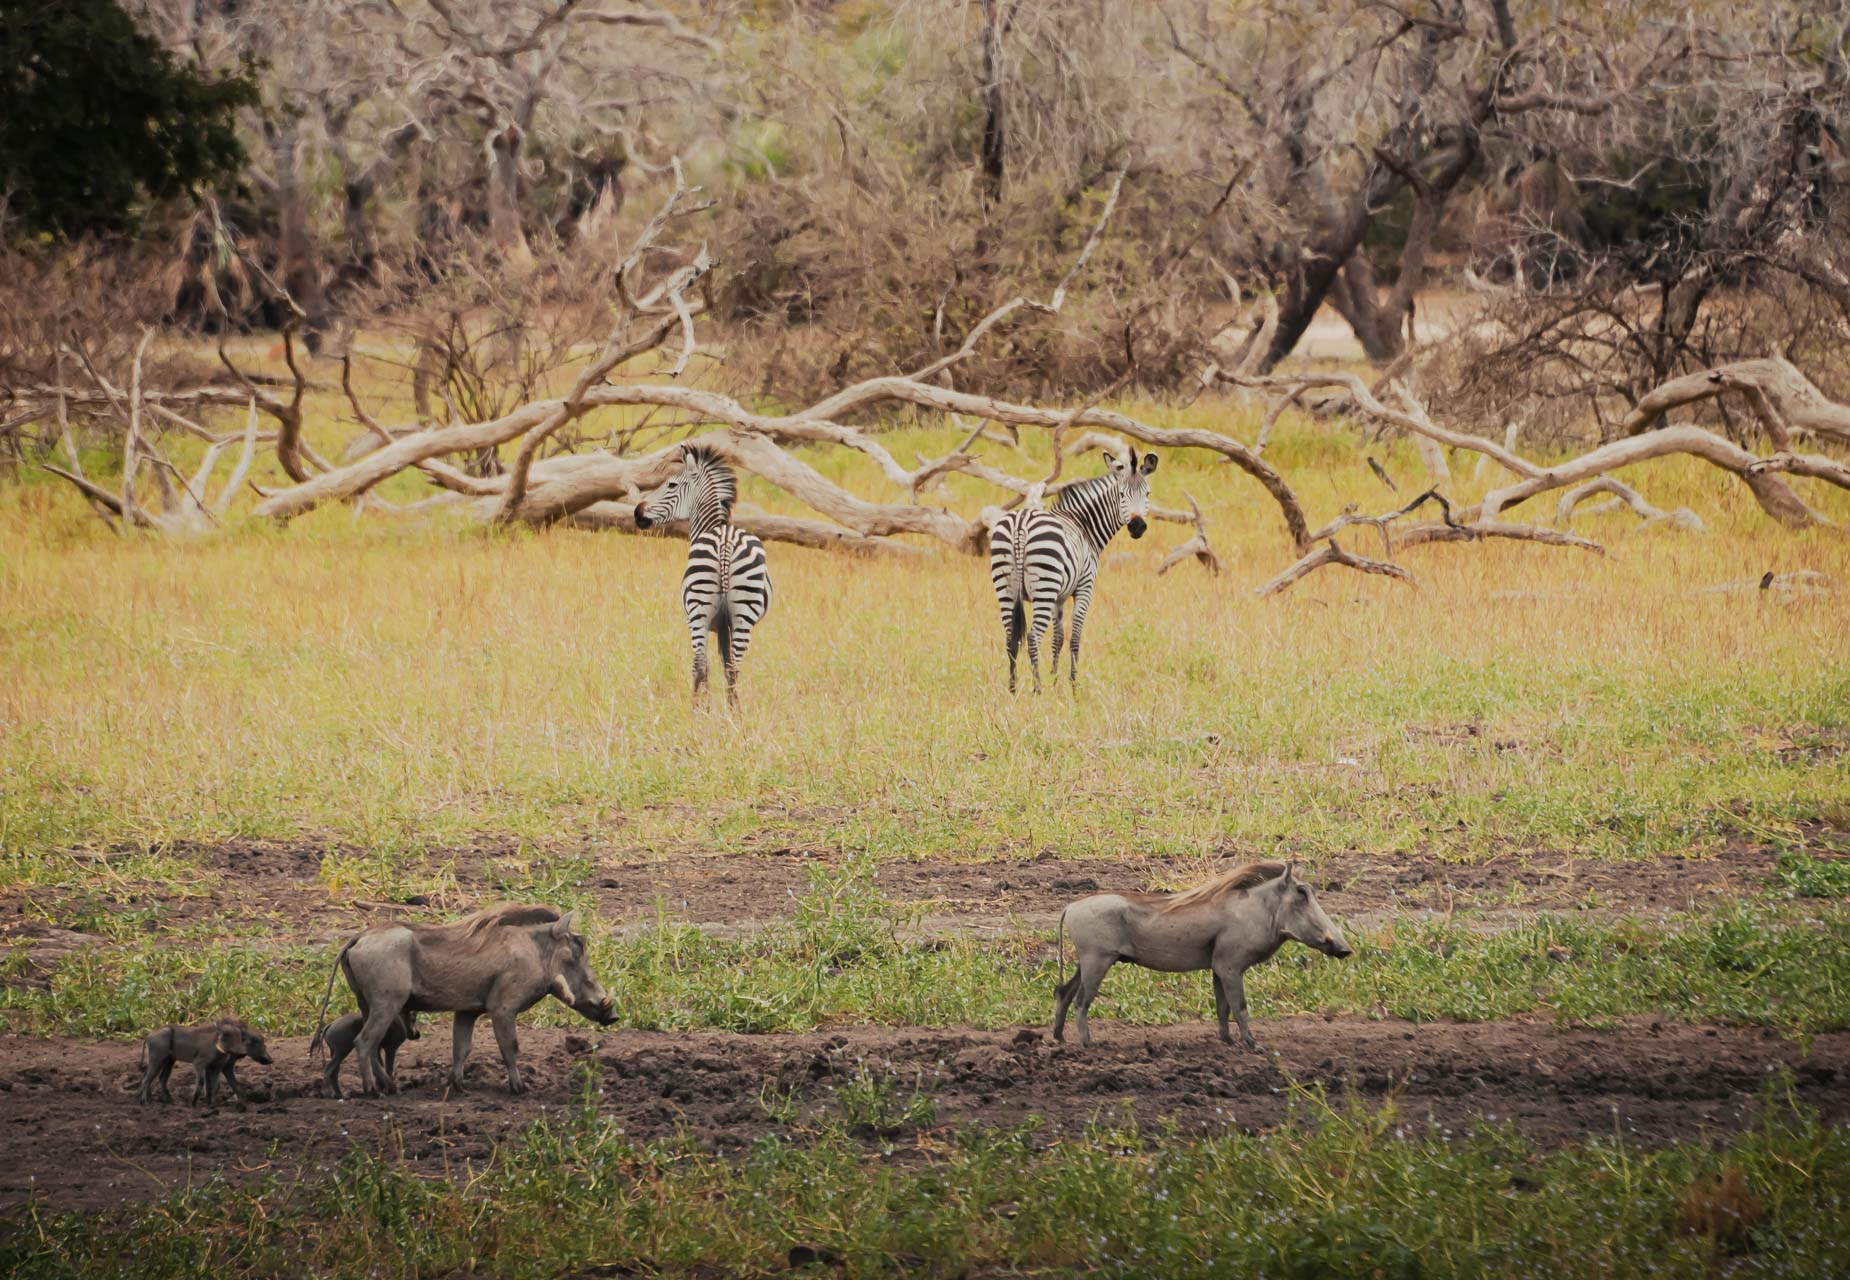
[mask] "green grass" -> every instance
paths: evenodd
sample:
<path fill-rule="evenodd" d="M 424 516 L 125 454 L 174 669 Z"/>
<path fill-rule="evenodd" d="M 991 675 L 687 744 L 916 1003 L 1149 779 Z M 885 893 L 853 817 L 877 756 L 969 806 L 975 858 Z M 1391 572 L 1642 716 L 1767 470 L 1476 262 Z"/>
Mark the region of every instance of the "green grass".
<path fill-rule="evenodd" d="M 873 1275 L 1055 1274 L 1318 1277 L 1838 1275 L 1850 1248 L 1850 1131 L 1823 1125 L 1769 1083 L 1758 1127 L 1727 1142 L 1637 1149 L 1617 1137 L 1550 1153 L 1495 1125 L 1460 1134 L 1404 1123 L 1392 1109 L 1332 1109 L 1313 1094 L 1300 1094 L 1293 1119 L 1272 1133 L 1188 1138 L 1120 1122 L 1049 1144 L 1037 1131 L 947 1130 L 921 1135 L 900 1163 L 872 1158 L 840 1128 L 797 1142 L 767 1136 L 736 1161 L 703 1154 L 680 1142 L 638 1146 L 596 1111 L 593 1079 L 582 1111 L 536 1125 L 465 1182 L 424 1182 L 398 1170 L 389 1154 L 357 1152 L 336 1171 L 292 1183 L 208 1186 L 135 1211 L 89 1216 L 29 1206 L 0 1219 L 0 1267 L 16 1277 L 360 1276 L 766 1275 L 775 1273 Z"/>
<path fill-rule="evenodd" d="M 73 496 L 40 478 L 0 496 L 0 885 L 35 876 L 33 861 L 59 849 L 146 848 L 235 837 L 324 838 L 361 848 L 378 878 L 396 860 L 495 836 L 554 853 L 631 854 L 789 847 L 979 858 L 1251 849 L 1435 854 L 1465 860 L 1531 848 L 1609 858 L 1709 852 L 1737 832 L 1768 839 L 1808 821 L 1850 827 L 1850 639 L 1838 600 L 1692 594 L 1693 587 L 1806 566 L 1850 582 L 1850 545 L 1823 532 L 1794 537 L 1770 525 L 1733 482 L 1677 462 L 1629 476 L 1659 505 L 1697 507 L 1713 527 L 1705 537 L 1636 532 L 1618 516 L 1591 521 L 1610 557 L 1519 545 L 1433 546 L 1405 553 L 1422 589 L 1328 569 L 1274 602 L 1248 591 L 1291 559 L 1275 511 L 1251 483 L 1202 456 L 1172 453 L 1153 479 L 1158 502 L 1200 498 L 1228 572 L 1212 580 L 1191 564 L 1156 578 L 1154 564 L 1182 535 L 1172 526 L 1112 546 L 1088 629 L 1080 695 L 1009 696 L 985 565 L 949 554 L 892 564 L 773 546 L 777 600 L 747 659 L 744 717 L 689 714 L 686 637 L 674 596 L 685 552 L 679 542 L 571 532 L 489 534 L 437 518 L 400 522 L 328 509 L 282 530 L 242 521 L 183 546 L 109 535 Z M 1287 421 L 1269 452 L 1317 518 L 1388 500 L 1345 429 Z M 1128 405 L 1158 422 L 1251 431 L 1246 409 L 1206 400 L 1187 409 Z M 873 497 L 890 489 L 863 457 L 804 450 L 820 471 Z M 898 457 L 944 450 L 953 434 L 900 417 L 883 438 Z M 995 495 L 956 476 L 934 499 L 969 513 Z M 328 402 L 310 431 L 329 449 L 345 437 Z M 1465 464 L 1449 487 L 1460 502 L 1487 486 Z M 1410 449 L 1374 449 L 1400 475 L 1417 474 Z M 1045 441 L 1031 436 L 1016 469 L 1040 469 Z M 747 496 L 777 510 L 789 502 L 750 483 Z M 1838 515 L 1845 495 L 1806 492 Z"/>
<path fill-rule="evenodd" d="M 1850 910 L 1812 903 L 1752 902 L 1654 922 L 1584 923 L 1552 916 L 1487 933 L 1444 922 L 1398 923 L 1350 939 L 1358 954 L 1340 963 L 1293 945 L 1249 976 L 1248 989 L 1256 1017 L 1328 1012 L 1473 1021 L 1540 1013 L 1568 1023 L 1597 1025 L 1638 1013 L 1766 1026 L 1797 1035 L 1850 1027 Z M 870 864 L 862 860 L 838 873 L 817 868 L 791 920 L 745 939 L 726 940 L 668 921 L 619 941 L 593 935 L 592 961 L 617 1005 L 618 1025 L 646 1029 L 770 1032 L 859 1023 L 923 1026 L 1040 1024 L 1050 1019 L 1055 971 L 1044 934 L 917 940 L 899 933 L 904 914 L 878 894 Z M 48 985 L 0 984 L 0 1019 L 17 1031 L 124 1038 L 156 1025 L 234 1010 L 274 1033 L 306 1035 L 314 1028 L 334 949 L 145 941 L 80 949 L 61 964 Z M 1213 1008 L 1205 975 L 1161 975 L 1126 964 L 1112 970 L 1096 1008 L 1097 1015 L 1145 1025 L 1208 1018 Z M 572 1024 L 573 1015 L 548 1003 L 531 1015 L 543 1023 Z"/>

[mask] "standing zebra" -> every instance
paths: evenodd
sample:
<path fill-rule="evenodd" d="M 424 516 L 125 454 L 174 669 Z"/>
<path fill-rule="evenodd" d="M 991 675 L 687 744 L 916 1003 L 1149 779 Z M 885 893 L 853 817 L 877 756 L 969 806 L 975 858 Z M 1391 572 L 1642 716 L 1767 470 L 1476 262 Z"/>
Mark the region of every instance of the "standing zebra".
<path fill-rule="evenodd" d="M 739 669 L 753 629 L 770 608 L 772 591 L 763 544 L 757 536 L 729 524 L 737 492 L 736 480 L 725 460 L 708 448 L 683 445 L 680 472 L 634 510 L 638 529 L 681 518 L 689 522 L 689 555 L 680 593 L 693 647 L 693 695 L 697 706 L 708 681 L 708 634 L 715 635 L 726 674 L 729 705 L 737 709 Z"/>
<path fill-rule="evenodd" d="M 1149 495 L 1148 478 L 1159 461 L 1153 451 L 1140 459 L 1132 447 L 1129 463 L 1108 457 L 1108 474 L 1074 484 L 1059 494 L 1050 510 L 1025 506 L 1007 514 L 991 530 L 991 578 L 999 603 L 1009 661 L 1009 689 L 1016 690 L 1017 655 L 1025 631 L 1036 693 L 1041 689 L 1039 657 L 1041 639 L 1051 625 L 1053 631 L 1052 668 L 1056 679 L 1062 642 L 1062 608 L 1069 597 L 1073 599 L 1069 677 L 1075 688 L 1082 629 L 1091 599 L 1101 552 L 1120 526 L 1127 526 L 1133 539 L 1144 535 Z"/>

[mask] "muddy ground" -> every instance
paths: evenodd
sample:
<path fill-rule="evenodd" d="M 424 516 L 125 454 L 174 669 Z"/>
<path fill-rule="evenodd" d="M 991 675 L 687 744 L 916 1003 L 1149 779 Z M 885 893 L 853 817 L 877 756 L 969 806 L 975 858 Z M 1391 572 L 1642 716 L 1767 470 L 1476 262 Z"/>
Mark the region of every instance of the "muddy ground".
<path fill-rule="evenodd" d="M 539 869 L 565 871 L 567 881 L 596 898 L 600 919 L 622 932 L 651 925 L 660 906 L 668 918 L 731 936 L 786 916 L 816 867 L 839 867 L 841 857 L 795 850 L 619 862 L 594 853 L 539 855 L 490 846 L 434 854 L 424 862 L 429 877 L 455 887 L 391 902 L 328 890 L 323 860 L 355 856 L 358 852 L 318 843 L 238 841 L 205 849 L 178 850 L 206 873 L 181 896 L 170 886 L 119 882 L 106 874 L 111 855 L 77 855 L 99 868 L 91 889 L 0 889 L 0 939 L 54 936 L 58 947 L 83 945 L 86 913 L 151 910 L 159 930 L 207 931 L 216 922 L 263 922 L 279 942 L 325 941 L 394 917 L 445 917 L 501 899 L 531 899 L 520 887 Z M 1437 859 L 1356 853 L 1326 858 L 1308 870 L 1330 912 L 1360 928 L 1393 915 L 1474 917 L 1491 924 L 1538 912 L 1659 916 L 1765 888 L 1776 859 L 1767 847 L 1740 843 L 1710 858 L 1604 862 L 1558 854 L 1509 855 L 1470 865 Z M 1233 864 L 1236 859 L 1064 859 L 1045 854 L 1034 859 L 976 862 L 935 859 L 880 862 L 877 883 L 894 900 L 919 906 L 922 930 L 977 932 L 1053 926 L 1063 905 L 1094 891 L 1177 887 Z"/>
<path fill-rule="evenodd" d="M 1206 1022 L 1156 1029 L 1100 1023 L 1094 1051 L 1052 1045 L 1040 1027 L 1000 1031 L 852 1028 L 798 1035 L 523 1030 L 523 1057 L 535 1090 L 510 1097 L 488 1030 L 480 1029 L 468 1095 L 445 1098 L 449 1021 L 436 1019 L 399 1060 L 408 1092 L 388 1101 L 322 1099 L 304 1039 L 273 1043 L 276 1065 L 244 1071 L 257 1096 L 208 1116 L 182 1105 L 141 1107 L 132 1100 L 136 1047 L 0 1035 L 0 1205 L 39 1195 L 58 1205 L 104 1207 L 210 1177 L 312 1176 L 358 1146 L 395 1152 L 419 1175 L 440 1176 L 486 1160 L 499 1139 L 581 1098 L 583 1065 L 593 1065 L 604 1091 L 599 1105 L 639 1141 L 685 1136 L 717 1152 L 737 1152 L 762 1134 L 804 1132 L 842 1114 L 832 1087 L 862 1067 L 915 1082 L 937 1101 L 936 1124 L 1012 1125 L 1041 1116 L 1050 1135 L 1129 1108 L 1146 1125 L 1172 1117 L 1184 1132 L 1268 1128 L 1285 1117 L 1292 1079 L 1377 1101 L 1395 1094 L 1409 1122 L 1463 1128 L 1484 1119 L 1512 1123 L 1545 1145 L 1621 1133 L 1648 1143 L 1734 1131 L 1751 1120 L 1762 1081 L 1776 1064 L 1792 1066 L 1800 1097 L 1834 1119 L 1850 1119 L 1850 1034 L 1818 1036 L 1805 1048 L 1765 1031 L 1636 1020 L 1607 1031 L 1561 1030 L 1542 1020 L 1462 1025 L 1294 1016 L 1256 1026 L 1270 1057 L 1224 1049 Z M 111 912 L 148 912 L 148 928 L 201 938 L 266 930 L 282 942 L 325 941 L 394 915 L 448 916 L 516 893 L 522 877 L 554 862 L 489 845 L 432 856 L 445 889 L 422 901 L 384 902 L 331 893 L 323 876 L 324 844 L 247 842 L 184 851 L 202 873 L 189 885 L 138 884 L 111 873 L 105 854 L 91 888 L 0 890 L 0 941 L 23 942 L 36 959 L 28 980 L 50 981 L 71 951 L 108 942 L 90 930 Z M 1537 912 L 1662 915 L 1766 888 L 1775 866 L 1772 851 L 1743 845 L 1708 859 L 1608 863 L 1539 854 L 1475 864 L 1357 854 L 1326 859 L 1313 870 L 1331 914 L 1358 927 L 1369 919 L 1440 913 L 1492 927 Z M 1051 924 L 1062 905 L 1093 890 L 1175 886 L 1218 868 L 1200 860 L 1043 858 L 970 864 L 941 860 L 881 863 L 878 884 L 894 899 L 919 904 L 925 930 L 981 930 Z M 658 912 L 724 933 L 761 927 L 785 916 L 815 866 L 840 860 L 793 851 L 631 862 L 592 853 L 559 856 L 615 929 L 644 927 Z M 862 1135 L 876 1158 L 905 1158 L 916 1136 Z M 794 1122 L 775 1101 L 794 1099 Z"/>
<path fill-rule="evenodd" d="M 1013 1125 L 1041 1116 L 1046 1140 L 1129 1107 L 1145 1125 L 1172 1116 L 1185 1134 L 1275 1126 L 1288 1112 L 1290 1080 L 1325 1084 L 1333 1096 L 1397 1097 L 1405 1122 L 1464 1129 L 1481 1120 L 1512 1123 L 1545 1146 L 1621 1133 L 1646 1143 L 1723 1134 L 1751 1122 L 1762 1080 L 1779 1063 L 1792 1067 L 1799 1096 L 1838 1122 L 1850 1117 L 1850 1034 L 1819 1035 L 1806 1049 L 1766 1032 L 1633 1020 L 1611 1030 L 1561 1030 L 1544 1022 L 1425 1024 L 1309 1016 L 1264 1020 L 1255 1029 L 1266 1049 L 1256 1055 L 1222 1047 L 1206 1022 L 1150 1030 L 1100 1021 L 1093 1050 L 1052 1043 L 1041 1028 L 994 1031 L 857 1028 L 788 1035 L 524 1030 L 521 1053 L 532 1091 L 514 1098 L 484 1029 L 465 1095 L 446 1097 L 447 1024 L 404 1048 L 398 1067 L 406 1092 L 385 1100 L 319 1098 L 305 1038 L 273 1043 L 274 1065 L 241 1071 L 256 1098 L 207 1114 L 182 1104 L 140 1106 L 132 1098 L 135 1046 L 0 1036 L 0 1205 L 38 1196 L 58 1206 L 106 1207 L 219 1175 L 235 1180 L 317 1173 L 337 1163 L 354 1146 L 392 1153 L 417 1175 L 455 1177 L 489 1159 L 498 1140 L 548 1113 L 578 1105 L 588 1062 L 604 1090 L 597 1106 L 639 1141 L 685 1136 L 708 1150 L 736 1153 L 761 1135 L 794 1131 L 770 1113 L 781 1093 L 795 1098 L 797 1132 L 843 1115 L 832 1088 L 861 1069 L 891 1075 L 932 1094 L 937 1124 Z M 872 1156 L 903 1159 L 918 1141 L 916 1134 L 862 1135 Z"/>

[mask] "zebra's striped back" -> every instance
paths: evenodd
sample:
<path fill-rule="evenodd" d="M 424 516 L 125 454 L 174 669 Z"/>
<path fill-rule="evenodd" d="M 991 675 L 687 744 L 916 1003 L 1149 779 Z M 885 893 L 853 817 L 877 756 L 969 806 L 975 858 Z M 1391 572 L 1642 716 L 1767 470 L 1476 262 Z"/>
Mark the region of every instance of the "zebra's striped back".
<path fill-rule="evenodd" d="M 1055 672 L 1063 636 L 1060 616 L 1066 599 L 1073 599 L 1071 676 L 1074 680 L 1082 632 L 1102 552 L 1119 527 L 1129 527 L 1134 538 L 1143 535 L 1148 499 L 1148 475 L 1157 465 L 1154 453 L 1140 460 L 1133 449 L 1129 466 L 1112 458 L 1107 475 L 1080 482 L 1061 492 L 1050 510 L 1028 506 L 1006 514 L 991 529 L 991 576 L 1003 625 L 1010 666 L 1010 690 L 1015 689 L 1017 652 L 1025 636 L 1038 692 L 1040 639 L 1050 626 L 1053 630 Z"/>
<path fill-rule="evenodd" d="M 682 471 L 661 487 L 652 499 L 637 508 L 637 526 L 646 528 L 662 520 L 687 519 L 690 527 L 688 558 L 682 581 L 681 600 L 693 647 L 694 691 L 697 702 L 707 681 L 709 635 L 716 637 L 727 676 L 729 701 L 735 705 L 739 668 L 756 625 L 769 610 L 772 594 L 764 545 L 758 537 L 729 523 L 737 484 L 723 458 L 707 449 L 689 446 L 682 453 Z"/>
<path fill-rule="evenodd" d="M 768 611 L 773 593 L 763 543 L 757 536 L 726 523 L 708 528 L 690 539 L 688 560 L 682 583 L 682 604 L 690 625 L 714 630 L 723 610 L 734 629 L 742 623 L 749 631 Z"/>

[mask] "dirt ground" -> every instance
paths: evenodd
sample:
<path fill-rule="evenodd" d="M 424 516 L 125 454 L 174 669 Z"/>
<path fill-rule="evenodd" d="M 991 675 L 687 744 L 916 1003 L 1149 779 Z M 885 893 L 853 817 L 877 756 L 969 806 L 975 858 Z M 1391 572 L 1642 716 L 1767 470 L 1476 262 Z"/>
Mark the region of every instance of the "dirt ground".
<path fill-rule="evenodd" d="M 392 903 L 330 892 L 321 874 L 324 859 L 357 852 L 314 842 L 238 842 L 187 851 L 211 875 L 182 897 L 169 886 L 113 884 L 80 892 L 35 888 L 0 891 L 0 939 L 44 939 L 53 950 L 84 945 L 83 911 L 158 909 L 158 929 L 181 930 L 224 921 L 261 921 L 279 942 L 326 941 L 393 917 L 445 916 L 522 894 L 508 888 L 516 851 L 489 846 L 432 854 L 425 865 L 437 879 L 454 878 L 456 890 Z M 1391 915 L 1477 915 L 1487 924 L 1534 912 L 1661 915 L 1763 888 L 1774 867 L 1773 852 L 1743 843 L 1710 858 L 1604 862 L 1543 853 L 1467 865 L 1435 859 L 1356 853 L 1327 858 L 1308 871 L 1330 913 L 1359 929 Z M 930 932 L 977 932 L 1053 926 L 1063 906 L 1094 891 L 1178 886 L 1231 863 L 1211 867 L 1201 859 L 1064 859 L 1045 854 L 1033 859 L 970 863 L 939 859 L 881 862 L 877 876 L 882 893 L 923 908 L 919 927 Z M 621 862 L 591 852 L 559 855 L 562 862 L 585 869 L 578 885 L 597 899 L 599 918 L 623 933 L 655 921 L 658 900 L 669 918 L 728 936 L 783 918 L 817 866 L 839 866 L 840 856 L 790 850 Z"/>
<path fill-rule="evenodd" d="M 1052 1043 L 1043 1028 L 995 1031 L 856 1028 L 791 1035 L 525 1030 L 521 1053 L 532 1091 L 512 1097 L 486 1031 L 471 1066 L 471 1091 L 446 1098 L 447 1025 L 405 1047 L 398 1066 L 406 1091 L 391 1099 L 322 1099 L 304 1038 L 273 1043 L 274 1064 L 243 1071 L 255 1098 L 208 1113 L 181 1104 L 140 1106 L 133 1099 L 135 1046 L 0 1036 L 0 1205 L 36 1196 L 54 1205 L 98 1207 L 141 1200 L 187 1182 L 309 1174 L 331 1167 L 354 1146 L 395 1154 L 419 1176 L 457 1176 L 489 1159 L 497 1140 L 582 1097 L 581 1063 L 591 1063 L 602 1091 L 598 1106 L 638 1142 L 684 1135 L 708 1150 L 735 1152 L 763 1134 L 791 1132 L 760 1103 L 761 1090 L 795 1091 L 799 1129 L 840 1113 L 831 1088 L 861 1068 L 890 1073 L 936 1098 L 936 1123 L 1011 1125 L 1039 1116 L 1047 1140 L 1128 1106 L 1146 1126 L 1172 1116 L 1183 1134 L 1273 1127 L 1290 1107 L 1289 1081 L 1322 1084 L 1335 1099 L 1354 1092 L 1374 1102 L 1394 1094 L 1407 1125 L 1436 1123 L 1459 1131 L 1479 1121 L 1511 1123 L 1545 1145 L 1620 1133 L 1646 1143 L 1735 1131 L 1753 1118 L 1759 1085 L 1776 1063 L 1792 1066 L 1799 1096 L 1835 1120 L 1850 1118 L 1850 1033 L 1816 1037 L 1807 1050 L 1767 1033 L 1638 1020 L 1608 1031 L 1560 1030 L 1546 1023 L 1422 1024 L 1352 1018 L 1290 1017 L 1260 1022 L 1261 1055 L 1224 1048 L 1206 1022 L 1152 1030 L 1099 1022 L 1093 1050 Z M 919 1138 L 903 1133 L 859 1136 L 902 1159 Z"/>
<path fill-rule="evenodd" d="M 1850 1034 L 1819 1035 L 1805 1048 L 1765 1031 L 1635 1020 L 1609 1030 L 1561 1030 L 1544 1021 L 1422 1025 L 1354 1017 L 1290 1017 L 1259 1022 L 1263 1056 L 1223 1048 L 1206 1022 L 1156 1029 L 1099 1023 L 1093 1051 L 1051 1044 L 1044 1027 L 997 1031 L 855 1027 L 798 1035 L 523 1030 L 523 1061 L 535 1089 L 512 1098 L 487 1029 L 480 1029 L 469 1094 L 445 1097 L 449 1021 L 438 1018 L 400 1056 L 405 1093 L 385 1101 L 321 1099 L 304 1038 L 274 1042 L 275 1065 L 245 1070 L 255 1096 L 214 1113 L 133 1102 L 135 1046 L 0 1035 L 0 1205 L 38 1196 L 58 1205 L 96 1207 L 144 1199 L 192 1181 L 315 1174 L 357 1146 L 395 1153 L 420 1176 L 455 1175 L 490 1158 L 497 1140 L 581 1099 L 587 1063 L 603 1091 L 598 1105 L 638 1141 L 685 1136 L 714 1151 L 735 1152 L 763 1134 L 792 1132 L 777 1097 L 794 1097 L 799 1131 L 841 1114 L 832 1087 L 864 1064 L 932 1094 L 939 1123 L 1015 1124 L 1040 1116 L 1050 1137 L 1129 1107 L 1146 1126 L 1172 1118 L 1184 1133 L 1276 1126 L 1289 1108 L 1292 1080 L 1375 1101 L 1394 1095 L 1408 1124 L 1512 1123 L 1546 1145 L 1620 1133 L 1647 1143 L 1726 1132 L 1751 1121 L 1761 1083 L 1777 1063 L 1792 1066 L 1800 1097 L 1834 1119 L 1850 1119 Z M 279 941 L 327 940 L 396 914 L 449 915 L 504 895 L 515 851 L 485 846 L 432 858 L 454 874 L 455 890 L 425 901 L 386 904 L 330 894 L 321 876 L 324 845 L 244 842 L 187 851 L 207 874 L 184 895 L 103 877 L 92 891 L 15 890 L 0 895 L 0 938 L 26 942 L 39 962 L 34 980 L 53 980 L 62 955 L 104 939 L 83 933 L 84 911 L 158 907 L 158 928 L 196 931 L 273 922 Z M 1710 859 L 1606 863 L 1542 855 L 1472 865 L 1356 854 L 1324 860 L 1314 871 L 1330 913 L 1356 927 L 1372 917 L 1451 913 L 1486 924 L 1540 911 L 1663 914 L 1764 887 L 1774 867 L 1771 851 L 1742 846 Z M 944 860 L 881 863 L 878 883 L 892 898 L 921 904 L 926 930 L 1050 926 L 1063 904 L 1092 891 L 1184 882 L 1211 869 L 1201 862 L 1064 860 L 1052 857 L 971 865 Z M 588 853 L 578 859 L 605 922 L 620 930 L 645 926 L 658 911 L 722 932 L 761 927 L 782 917 L 821 857 L 794 851 L 625 863 Z M 917 1135 L 864 1135 L 871 1153 L 915 1151 Z"/>

